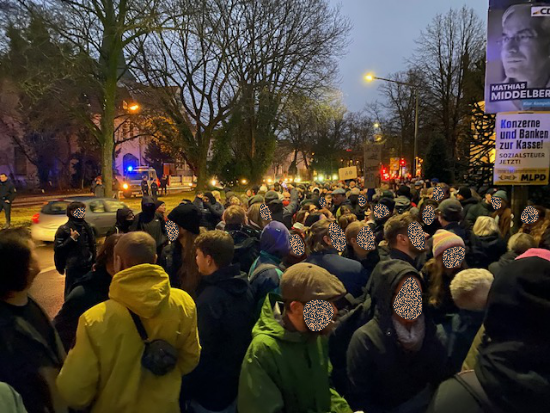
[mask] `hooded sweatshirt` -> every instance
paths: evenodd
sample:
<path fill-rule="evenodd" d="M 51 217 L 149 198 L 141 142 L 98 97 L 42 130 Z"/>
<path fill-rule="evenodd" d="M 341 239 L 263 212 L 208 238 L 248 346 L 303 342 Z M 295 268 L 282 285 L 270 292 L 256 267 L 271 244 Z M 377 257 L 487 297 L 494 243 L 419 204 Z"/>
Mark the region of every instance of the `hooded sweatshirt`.
<path fill-rule="evenodd" d="M 133 224 L 135 219 L 129 220 L 127 219 L 129 215 L 134 212 L 129 208 L 125 207 L 117 210 L 116 215 L 116 221 L 115 225 L 107 232 L 106 237 L 108 237 L 113 234 L 128 233 L 132 224 Z"/>
<path fill-rule="evenodd" d="M 239 383 L 238 408 L 239 413 L 318 413 L 322 412 L 343 413 L 351 413 L 349 406 L 329 385 L 330 364 L 328 358 L 327 338 L 310 333 L 291 332 L 283 327 L 281 318 L 282 308 L 281 297 L 270 293 L 263 304 L 261 315 L 252 332 L 253 338 L 244 360 Z"/>
<path fill-rule="evenodd" d="M 201 357 L 198 367 L 184 379 L 184 387 L 189 398 L 195 400 L 204 408 L 214 411 L 220 411 L 227 407 L 236 399 L 241 366 L 244 356 L 251 341 L 251 333 L 255 320 L 254 314 L 255 302 L 246 274 L 240 271 L 238 265 L 232 265 L 222 268 L 210 275 L 203 277 L 197 291 L 197 301 L 198 325 L 202 350 Z"/>
<path fill-rule="evenodd" d="M 168 276 L 160 266 L 143 264 L 119 272 L 114 276 L 110 287 L 109 300 L 96 306 L 84 313 L 80 319 L 76 336 L 76 345 L 70 352 L 57 380 L 58 388 L 62 396 L 72 408 L 79 409 L 91 405 L 91 412 L 149 413 L 154 411 L 180 413 L 178 400 L 181 387 L 181 377 L 191 372 L 198 364 L 200 351 L 195 304 L 189 295 L 181 290 L 170 288 Z M 128 310 L 129 308 L 140 317 L 150 340 L 162 339 L 173 345 L 179 355 L 176 368 L 164 376 L 156 376 L 142 367 L 140 362 L 145 347 Z"/>
<path fill-rule="evenodd" d="M 354 333 L 347 354 L 347 367 L 351 385 L 350 405 L 356 410 L 375 413 L 393 409 L 409 401 L 422 392 L 431 384 L 437 384 L 446 376 L 446 358 L 444 346 L 429 315 L 423 307 L 424 323 L 425 323 L 423 343 L 419 351 L 406 351 L 399 342 L 392 318 L 392 302 L 395 290 L 400 281 L 407 276 L 415 276 L 424 288 L 422 277 L 409 263 L 399 260 L 389 260 L 378 264 L 379 275 L 373 285 L 373 300 L 376 306 L 374 318 Z M 429 400 L 429 392 L 426 399 L 420 401 L 426 407 Z"/>
<path fill-rule="evenodd" d="M 484 324 L 486 337 L 480 346 L 474 371 L 478 381 L 491 403 L 502 412 L 511 413 L 548 413 L 550 404 L 550 362 L 548 356 L 550 306 L 550 253 L 546 250 L 532 249 L 501 270 L 494 280 L 489 296 Z M 469 390 L 453 378 L 441 384 L 430 406 L 429 413 L 484 413 L 485 411 L 476 401 Z"/>
<path fill-rule="evenodd" d="M 160 247 L 166 243 L 167 239 L 165 224 L 164 220 L 156 213 L 156 207 L 155 202 L 152 197 L 144 196 L 141 203 L 142 207 L 142 212 L 137 215 L 134 222 L 130 227 L 130 231 L 143 231 L 151 235 L 155 239 L 158 252 L 160 253 Z"/>

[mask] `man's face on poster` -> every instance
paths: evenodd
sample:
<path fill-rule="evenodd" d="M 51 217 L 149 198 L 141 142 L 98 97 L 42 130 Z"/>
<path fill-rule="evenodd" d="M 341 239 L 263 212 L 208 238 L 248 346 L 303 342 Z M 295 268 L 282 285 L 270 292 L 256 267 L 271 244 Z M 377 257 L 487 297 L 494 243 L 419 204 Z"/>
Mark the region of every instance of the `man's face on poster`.
<path fill-rule="evenodd" d="M 503 19 L 503 32 L 501 40 L 501 56 L 504 69 L 507 78 L 511 78 L 517 81 L 528 82 L 528 87 L 544 87 L 549 77 L 548 70 L 550 66 L 550 36 L 544 34 L 541 28 L 542 21 L 546 17 L 531 17 L 530 5 L 517 7 L 506 13 Z"/>

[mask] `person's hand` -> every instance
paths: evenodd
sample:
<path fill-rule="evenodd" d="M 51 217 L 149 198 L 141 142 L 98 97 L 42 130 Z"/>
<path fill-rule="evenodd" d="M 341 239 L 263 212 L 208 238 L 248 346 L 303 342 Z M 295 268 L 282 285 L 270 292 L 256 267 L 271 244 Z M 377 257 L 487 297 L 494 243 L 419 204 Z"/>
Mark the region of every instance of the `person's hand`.
<path fill-rule="evenodd" d="M 5 201 L 6 203 L 10 204 L 11 202 L 12 201 L 6 200 Z"/>
<path fill-rule="evenodd" d="M 74 240 L 76 241 L 79 237 L 80 235 L 78 231 L 74 230 L 71 227 L 70 232 L 70 237 Z"/>

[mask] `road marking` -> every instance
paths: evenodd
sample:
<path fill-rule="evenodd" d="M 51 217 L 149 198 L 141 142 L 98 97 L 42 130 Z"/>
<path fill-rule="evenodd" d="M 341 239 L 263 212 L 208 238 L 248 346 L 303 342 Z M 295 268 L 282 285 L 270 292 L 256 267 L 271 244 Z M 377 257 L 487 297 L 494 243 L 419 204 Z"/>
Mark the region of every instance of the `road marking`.
<path fill-rule="evenodd" d="M 42 271 L 38 274 L 41 274 L 49 272 L 55 270 L 56 268 L 55 266 L 51 266 L 41 270 Z"/>

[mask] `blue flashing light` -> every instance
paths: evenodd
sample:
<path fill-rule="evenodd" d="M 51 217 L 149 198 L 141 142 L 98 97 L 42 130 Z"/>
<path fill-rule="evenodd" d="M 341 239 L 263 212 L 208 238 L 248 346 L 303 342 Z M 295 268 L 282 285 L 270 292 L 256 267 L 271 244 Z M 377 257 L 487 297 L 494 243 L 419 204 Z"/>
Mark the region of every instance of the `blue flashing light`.
<path fill-rule="evenodd" d="M 132 172 L 133 170 L 133 166 L 128 166 L 127 170 L 128 172 Z"/>

